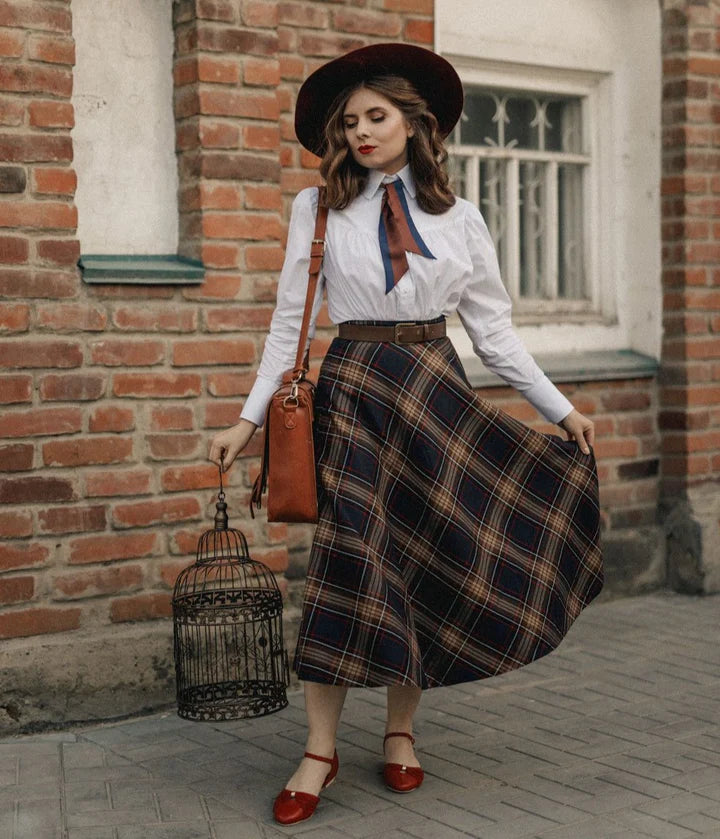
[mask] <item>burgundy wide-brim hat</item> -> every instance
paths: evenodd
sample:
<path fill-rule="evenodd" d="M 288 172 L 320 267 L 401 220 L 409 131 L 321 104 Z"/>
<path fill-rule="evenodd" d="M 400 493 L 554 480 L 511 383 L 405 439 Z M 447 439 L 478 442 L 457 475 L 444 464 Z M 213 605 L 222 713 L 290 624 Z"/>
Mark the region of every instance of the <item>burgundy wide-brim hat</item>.
<path fill-rule="evenodd" d="M 372 76 L 390 74 L 402 76 L 410 81 L 426 101 L 429 109 L 436 116 L 442 137 L 449 135 L 461 115 L 464 97 L 462 83 L 455 69 L 447 60 L 428 49 L 403 43 L 379 43 L 354 50 L 324 64 L 308 77 L 299 90 L 295 111 L 295 130 L 299 141 L 308 150 L 319 156 L 325 152 L 324 127 L 332 104 L 342 91 Z"/>

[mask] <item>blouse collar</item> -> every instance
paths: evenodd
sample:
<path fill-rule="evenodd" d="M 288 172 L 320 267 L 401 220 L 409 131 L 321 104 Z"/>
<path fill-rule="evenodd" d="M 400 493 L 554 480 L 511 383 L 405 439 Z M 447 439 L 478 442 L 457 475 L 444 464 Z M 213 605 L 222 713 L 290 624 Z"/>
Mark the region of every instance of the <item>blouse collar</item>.
<path fill-rule="evenodd" d="M 373 198 L 383 182 L 390 182 L 399 178 L 402 180 L 404 188 L 414 199 L 416 194 L 415 184 L 409 163 L 393 175 L 388 175 L 380 170 L 374 169 L 369 170 L 367 182 L 362 194 L 369 200 Z"/>

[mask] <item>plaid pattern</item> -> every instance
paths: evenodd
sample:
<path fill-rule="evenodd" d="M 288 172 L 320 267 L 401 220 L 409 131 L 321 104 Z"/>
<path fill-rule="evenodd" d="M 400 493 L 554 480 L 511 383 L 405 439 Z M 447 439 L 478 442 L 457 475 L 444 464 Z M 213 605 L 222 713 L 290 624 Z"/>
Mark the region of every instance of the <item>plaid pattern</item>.
<path fill-rule="evenodd" d="M 410 684 L 426 688 L 485 678 L 524 665 L 554 650 L 584 606 L 602 590 L 603 574 L 599 537 L 598 479 L 594 454 L 584 455 L 575 442 L 535 431 L 473 393 L 451 341 L 447 338 L 405 345 L 334 339 L 322 364 L 316 392 L 315 438 L 320 516 L 311 548 L 294 669 L 302 680 L 357 686 Z"/>

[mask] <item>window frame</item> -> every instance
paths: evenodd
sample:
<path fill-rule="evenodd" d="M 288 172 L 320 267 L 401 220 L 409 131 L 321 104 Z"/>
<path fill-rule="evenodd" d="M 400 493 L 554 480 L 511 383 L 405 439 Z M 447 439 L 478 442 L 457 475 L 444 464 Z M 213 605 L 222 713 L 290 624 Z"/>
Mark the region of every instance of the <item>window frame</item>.
<path fill-rule="evenodd" d="M 528 305 L 517 299 L 511 286 L 506 286 L 513 297 L 513 322 L 519 325 L 533 326 L 552 325 L 560 329 L 564 326 L 590 324 L 611 326 L 617 324 L 616 287 L 616 267 L 614 258 L 601 259 L 602 254 L 618 254 L 619 247 L 613 248 L 613 213 L 611 207 L 611 186 L 614 181 L 611 164 L 612 130 L 613 123 L 610 93 L 610 74 L 474 58 L 451 56 L 452 61 L 465 87 L 544 94 L 573 96 L 580 98 L 584 153 L 591 160 L 583 169 L 583 230 L 589 304 L 583 301 L 581 306 L 573 305 L 572 301 L 528 301 Z M 448 153 L 475 147 L 452 144 L 452 134 L 447 143 Z"/>

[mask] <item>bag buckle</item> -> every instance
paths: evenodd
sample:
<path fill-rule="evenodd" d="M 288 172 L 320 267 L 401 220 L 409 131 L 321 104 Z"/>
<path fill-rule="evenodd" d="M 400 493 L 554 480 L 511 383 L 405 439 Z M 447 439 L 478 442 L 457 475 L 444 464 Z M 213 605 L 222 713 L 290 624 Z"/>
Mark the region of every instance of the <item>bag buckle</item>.
<path fill-rule="evenodd" d="M 395 323 L 394 332 L 394 342 L 399 343 L 409 343 L 423 340 L 424 336 L 424 324 L 418 324 L 410 322 Z"/>

